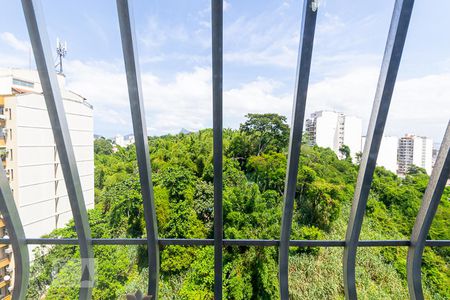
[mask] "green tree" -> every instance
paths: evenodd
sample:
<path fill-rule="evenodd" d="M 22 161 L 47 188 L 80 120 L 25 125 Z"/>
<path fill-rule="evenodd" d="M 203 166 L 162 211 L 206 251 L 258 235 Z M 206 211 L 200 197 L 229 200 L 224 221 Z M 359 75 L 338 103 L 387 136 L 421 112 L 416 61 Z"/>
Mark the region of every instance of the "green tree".
<path fill-rule="evenodd" d="M 345 158 L 343 159 L 350 161 L 351 163 L 352 159 L 351 156 L 351 152 L 349 146 L 345 145 L 342 145 L 339 149 L 340 154 Z"/>
<path fill-rule="evenodd" d="M 283 117 L 273 114 L 250 114 L 239 130 L 225 129 L 223 136 L 224 149 L 223 170 L 223 201 L 224 239 L 278 239 L 283 206 L 288 136 L 289 130 Z M 151 160 L 158 233 L 161 238 L 213 238 L 214 181 L 212 130 L 207 129 L 194 133 L 149 137 L 149 148 Z M 339 160 L 332 150 L 302 143 L 292 226 L 292 239 L 341 239 L 345 232 L 359 166 L 347 159 Z M 134 145 L 113 152 L 97 147 L 95 158 L 95 208 L 87 212 L 93 238 L 146 237 L 145 224 L 136 157 Z M 362 230 L 362 239 L 408 239 L 429 179 L 423 169 L 413 169 L 403 179 L 383 168 L 376 167 Z M 228 246 L 223 248 L 224 260 L 224 299 L 278 299 L 277 264 L 277 247 L 256 247 Z M 161 246 L 161 269 L 160 286 L 162 299 L 213 299 L 214 273 L 213 269 L 214 247 Z M 292 247 L 290 251 L 291 259 L 292 297 L 302 299 L 342 299 L 341 250 L 336 248 Z M 97 282 L 92 299 L 122 299 L 125 293 L 146 289 L 148 274 L 148 256 L 146 246 L 94 246 L 94 252 L 97 263 Z M 37 248 L 32 270 L 28 299 L 76 299 L 78 294 L 79 268 L 79 247 L 68 245 Z M 362 249 L 358 266 L 361 270 L 361 298 L 373 299 L 406 298 L 405 267 L 406 248 L 373 248 Z M 450 296 L 448 262 L 450 250 L 445 247 L 426 247 L 422 269 L 426 297 L 432 299 L 446 299 Z M 449 239 L 450 187 L 446 187 L 428 237 L 432 239 Z M 47 237 L 58 238 L 76 238 L 73 220 L 64 227 L 54 231 Z M 348 159 L 350 152 L 344 149 Z"/>
<path fill-rule="evenodd" d="M 248 135 L 252 145 L 252 154 L 259 155 L 262 153 L 270 151 L 281 152 L 287 147 L 289 139 L 289 128 L 286 122 L 286 117 L 276 114 L 266 113 L 268 114 L 246 114 L 247 121 L 240 125 L 240 131 Z"/>
<path fill-rule="evenodd" d="M 95 139 L 94 142 L 94 153 L 96 154 L 111 155 L 113 152 L 113 146 L 110 140 L 104 139 L 106 138 L 100 137 L 102 138 Z"/>

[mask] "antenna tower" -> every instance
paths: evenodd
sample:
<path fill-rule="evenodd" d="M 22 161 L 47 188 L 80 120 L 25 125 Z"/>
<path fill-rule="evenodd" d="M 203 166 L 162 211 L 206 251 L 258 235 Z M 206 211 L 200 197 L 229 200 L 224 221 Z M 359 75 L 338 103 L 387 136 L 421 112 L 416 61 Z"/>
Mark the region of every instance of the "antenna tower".
<path fill-rule="evenodd" d="M 55 68 L 58 68 L 58 72 L 59 74 L 63 74 L 63 58 L 66 56 L 67 52 L 67 43 L 66 41 L 62 42 L 59 38 L 57 38 L 56 45 L 57 61 Z"/>

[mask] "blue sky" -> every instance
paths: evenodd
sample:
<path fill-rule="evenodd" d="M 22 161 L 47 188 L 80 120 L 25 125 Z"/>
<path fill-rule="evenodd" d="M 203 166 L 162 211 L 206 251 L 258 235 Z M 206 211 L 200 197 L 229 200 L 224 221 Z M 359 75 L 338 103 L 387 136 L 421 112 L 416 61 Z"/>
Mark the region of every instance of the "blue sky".
<path fill-rule="evenodd" d="M 193 130 L 211 126 L 211 88 L 210 1 L 179 1 L 134 1 L 134 9 L 149 134 L 178 133 L 182 127 Z M 236 128 L 248 112 L 278 112 L 290 118 L 292 106 L 302 1 L 230 1 L 225 1 L 224 26 L 224 126 Z M 365 1 L 321 1 L 320 3 L 306 113 L 321 109 L 337 110 L 362 117 L 365 131 L 370 113 L 394 2 L 393 0 Z M 132 132 L 117 18 L 115 1 L 42 1 L 51 42 L 58 37 L 67 41 L 69 50 L 65 65 L 68 87 L 86 97 L 94 105 L 96 133 L 108 136 Z M 430 136 L 439 142 L 450 117 L 450 19 L 450 0 L 416 1 L 386 129 L 387 134 L 400 136 L 407 132 Z M 29 39 L 19 1 L 0 0 L 0 67 L 30 67 Z"/>

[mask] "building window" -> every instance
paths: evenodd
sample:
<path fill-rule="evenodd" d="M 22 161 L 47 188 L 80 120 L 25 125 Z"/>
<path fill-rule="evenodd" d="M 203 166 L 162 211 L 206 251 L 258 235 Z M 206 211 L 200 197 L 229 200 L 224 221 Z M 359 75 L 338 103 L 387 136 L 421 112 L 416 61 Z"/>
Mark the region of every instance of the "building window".
<path fill-rule="evenodd" d="M 14 78 L 13 79 L 13 84 L 15 85 L 19 85 L 21 86 L 34 88 L 34 83 L 32 82 L 27 81 Z"/>
<path fill-rule="evenodd" d="M 9 129 L 9 139 L 12 140 L 12 129 Z"/>
<path fill-rule="evenodd" d="M 10 149 L 10 159 L 12 162 L 13 158 L 13 149 Z"/>

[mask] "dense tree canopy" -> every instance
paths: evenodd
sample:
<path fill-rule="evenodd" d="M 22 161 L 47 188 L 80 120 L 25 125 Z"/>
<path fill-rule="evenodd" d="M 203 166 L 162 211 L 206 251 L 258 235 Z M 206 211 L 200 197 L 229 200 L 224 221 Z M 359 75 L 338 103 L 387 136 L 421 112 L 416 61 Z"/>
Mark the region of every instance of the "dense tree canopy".
<path fill-rule="evenodd" d="M 286 154 L 289 132 L 285 117 L 274 114 L 249 114 L 239 130 L 224 129 L 224 238 L 229 239 L 279 239 L 286 166 Z M 159 233 L 162 238 L 213 238 L 214 200 L 212 154 L 212 131 L 207 129 L 194 133 L 149 138 L 149 142 Z M 357 174 L 358 166 L 350 161 L 348 149 L 342 149 L 346 159 L 341 160 L 329 149 L 302 145 L 301 163 L 299 168 L 292 235 L 292 239 L 343 239 Z M 95 208 L 88 212 L 93 238 L 146 237 L 145 226 L 134 145 L 114 151 L 109 140 L 100 139 L 95 141 Z M 382 168 L 376 168 L 362 233 L 364 238 L 406 239 L 410 234 L 429 176 L 414 167 L 404 179 Z M 277 247 L 233 247 L 224 248 L 224 295 L 226 299 L 278 299 Z M 161 299 L 213 299 L 213 247 L 193 247 L 172 246 L 161 249 Z M 343 297 L 341 266 L 342 253 L 340 249 L 292 248 L 291 290 L 293 299 L 334 299 Z M 146 247 L 124 246 L 95 246 L 96 268 L 96 283 L 93 299 L 121 299 L 125 293 L 145 289 L 148 274 Z M 51 248 L 38 248 L 33 266 L 29 299 L 37 299 L 44 294 L 47 299 L 77 299 L 79 273 L 78 248 L 73 246 L 55 246 Z M 361 297 L 371 299 L 399 299 L 407 295 L 405 268 L 405 248 L 384 248 L 363 250 L 358 264 L 362 284 L 358 286 Z M 427 298 L 444 299 L 450 296 L 448 263 L 450 255 L 448 248 L 426 248 L 423 271 Z M 430 233 L 430 239 L 450 239 L 450 191 L 447 187 Z M 51 233 L 51 237 L 76 237 L 73 222 Z"/>

